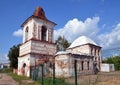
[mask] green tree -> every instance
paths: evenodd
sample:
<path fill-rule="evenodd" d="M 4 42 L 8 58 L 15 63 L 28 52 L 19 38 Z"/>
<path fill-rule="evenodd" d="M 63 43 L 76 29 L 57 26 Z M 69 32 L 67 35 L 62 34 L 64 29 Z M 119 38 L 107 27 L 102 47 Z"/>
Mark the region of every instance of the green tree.
<path fill-rule="evenodd" d="M 120 56 L 114 56 L 112 57 L 108 57 L 107 59 L 103 60 L 103 64 L 104 63 L 114 64 L 115 66 L 115 70 L 120 70 Z"/>
<path fill-rule="evenodd" d="M 17 59 L 19 56 L 19 48 L 20 44 L 16 45 L 14 45 L 14 46 L 10 48 L 8 55 L 10 62 L 10 67 L 13 68 L 17 68 L 18 66 L 18 59 Z"/>
<path fill-rule="evenodd" d="M 70 45 L 70 44 L 67 39 L 64 38 L 64 35 L 63 37 L 59 36 L 56 41 L 55 44 L 56 42 L 57 47 L 57 51 L 62 51 L 66 50 L 66 47 L 67 49 Z"/>

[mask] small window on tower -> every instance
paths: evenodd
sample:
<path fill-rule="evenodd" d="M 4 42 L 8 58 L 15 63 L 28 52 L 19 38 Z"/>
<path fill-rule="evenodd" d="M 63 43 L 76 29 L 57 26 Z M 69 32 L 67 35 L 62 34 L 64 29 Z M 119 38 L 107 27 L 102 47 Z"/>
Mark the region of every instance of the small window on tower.
<path fill-rule="evenodd" d="M 46 41 L 47 39 L 47 28 L 44 26 L 42 26 L 41 39 L 41 40 Z"/>
<path fill-rule="evenodd" d="M 26 26 L 25 33 L 25 41 L 29 40 L 28 39 L 28 32 L 29 28 L 27 27 Z"/>

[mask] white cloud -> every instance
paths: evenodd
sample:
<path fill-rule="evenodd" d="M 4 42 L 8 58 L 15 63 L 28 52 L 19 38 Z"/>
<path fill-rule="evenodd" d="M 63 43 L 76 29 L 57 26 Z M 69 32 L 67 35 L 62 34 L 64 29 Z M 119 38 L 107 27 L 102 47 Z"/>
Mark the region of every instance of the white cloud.
<path fill-rule="evenodd" d="M 104 47 L 106 49 L 111 48 L 120 47 L 120 23 L 118 23 L 112 30 L 111 32 L 103 34 L 100 34 L 98 37 L 99 42 L 100 46 Z"/>
<path fill-rule="evenodd" d="M 100 35 L 100 31 L 98 25 L 98 24 L 100 20 L 100 18 L 98 17 L 94 17 L 92 18 L 88 18 L 84 21 L 79 20 L 76 18 L 73 19 L 68 21 L 63 28 L 60 28 L 56 30 L 54 30 L 54 33 L 55 41 L 59 35 L 63 36 L 68 40 L 71 42 L 77 38 L 78 37 L 82 35 L 84 35 L 90 37 L 92 39 L 99 45 L 104 49 L 112 48 L 116 47 L 120 47 L 120 23 L 116 24 L 118 25 L 113 25 L 115 26 L 110 28 L 112 28 L 111 32 L 107 32 L 103 34 L 102 32 Z M 21 36 L 22 36 L 23 30 L 19 29 L 13 33 L 13 35 L 18 37 Z M 106 28 L 106 24 L 103 24 L 102 26 L 102 30 L 104 28 Z"/>
<path fill-rule="evenodd" d="M 95 17 L 91 18 L 87 18 L 84 22 L 79 20 L 76 18 L 73 19 L 68 21 L 64 27 L 54 31 L 55 37 L 56 40 L 59 35 L 64 36 L 66 36 L 64 37 L 68 39 L 66 40 L 72 41 L 81 35 L 90 36 L 88 37 L 93 37 L 97 34 L 98 30 L 98 27 L 99 17 Z"/>
<path fill-rule="evenodd" d="M 13 33 L 13 36 L 20 37 L 23 35 L 23 30 L 21 29 L 19 29 Z"/>
<path fill-rule="evenodd" d="M 7 54 L 0 54 L 0 63 L 5 63 L 9 62 L 9 58 L 8 58 Z"/>
<path fill-rule="evenodd" d="M 100 18 L 98 17 L 94 17 L 92 18 L 87 18 L 84 22 L 79 20 L 76 18 L 73 19 L 68 21 L 64 27 L 54 31 L 55 35 L 55 38 L 56 40 L 59 35 L 63 36 L 68 40 L 71 42 L 77 38 L 78 37 L 82 35 L 84 35 L 90 37 L 92 39 L 99 45 L 104 49 L 112 48 L 116 47 L 120 47 L 120 23 L 119 23 L 113 27 L 112 28 L 111 32 L 104 33 L 104 35 L 102 32 L 101 34 L 98 26 L 98 22 L 99 24 Z M 102 28 L 105 28 L 106 26 L 106 24 L 103 24 Z"/>

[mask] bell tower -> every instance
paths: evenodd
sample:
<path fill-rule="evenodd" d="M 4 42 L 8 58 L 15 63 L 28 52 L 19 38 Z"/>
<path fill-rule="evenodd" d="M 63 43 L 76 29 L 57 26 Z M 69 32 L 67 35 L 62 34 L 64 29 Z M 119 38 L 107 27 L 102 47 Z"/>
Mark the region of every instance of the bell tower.
<path fill-rule="evenodd" d="M 18 60 L 18 75 L 24 75 L 29 77 L 30 75 L 30 70 L 31 66 L 36 66 L 36 63 L 38 59 L 48 59 L 48 60 L 54 57 L 54 56 L 56 52 L 56 47 L 53 40 L 53 29 L 56 24 L 55 23 L 51 21 L 46 18 L 45 13 L 42 7 L 37 7 L 34 12 L 33 15 L 26 19 L 24 23 L 22 24 L 23 30 L 23 42 L 21 46 L 20 45 L 20 50 Z"/>
<path fill-rule="evenodd" d="M 50 21 L 46 18 L 44 10 L 40 7 L 37 7 L 32 16 L 31 16 L 22 24 L 23 30 L 23 43 L 24 43 L 30 40 L 31 39 L 39 40 L 48 42 L 49 43 L 53 43 L 53 29 L 56 24 L 54 22 Z"/>

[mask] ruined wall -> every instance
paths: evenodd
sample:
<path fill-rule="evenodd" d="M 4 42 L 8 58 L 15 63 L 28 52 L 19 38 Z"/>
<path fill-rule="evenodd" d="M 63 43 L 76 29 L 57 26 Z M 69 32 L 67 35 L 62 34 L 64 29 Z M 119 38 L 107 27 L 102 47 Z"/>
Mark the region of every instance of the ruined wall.
<path fill-rule="evenodd" d="M 23 32 L 23 43 L 27 42 L 26 41 L 25 37 L 26 39 L 26 34 L 25 34 L 27 26 L 28 28 L 28 39 L 27 40 L 31 39 L 33 36 L 32 37 L 33 27 L 33 20 L 29 20 L 29 22 L 28 22 L 24 25 Z"/>
<path fill-rule="evenodd" d="M 69 62 L 70 64 L 70 69 L 69 67 L 70 71 L 70 75 L 73 76 L 74 76 L 74 60 L 77 60 L 77 71 L 78 75 L 82 75 L 93 74 L 94 73 L 93 70 L 93 57 L 92 56 L 82 55 L 72 55 L 72 57 L 71 57 Z M 89 65 L 88 63 L 89 61 Z M 82 65 L 82 63 L 83 63 L 83 64 Z"/>
<path fill-rule="evenodd" d="M 19 56 L 21 56 L 25 55 L 29 53 L 43 54 L 50 55 L 55 55 L 56 51 L 56 46 L 53 44 L 51 44 L 39 41 L 29 40 L 31 41 L 29 41 L 24 44 L 20 46 L 20 52 Z"/>
<path fill-rule="evenodd" d="M 97 63 L 97 67 L 99 71 L 101 67 L 102 66 L 100 66 L 102 62 L 101 47 L 93 45 L 90 45 L 91 55 L 95 57 L 93 59 L 94 63 Z"/>
<path fill-rule="evenodd" d="M 36 41 L 32 41 L 31 46 L 31 52 L 34 53 L 42 54 L 51 55 L 55 55 L 56 51 L 56 46 L 53 44 L 51 44 L 43 42 Z"/>
<path fill-rule="evenodd" d="M 101 49 L 101 47 L 90 44 L 87 44 L 79 46 L 72 48 L 66 50 L 72 53 L 80 54 L 93 56 L 95 57 L 93 59 L 94 63 L 97 63 L 97 67 L 99 71 L 100 69 L 100 65 L 102 62 Z"/>
<path fill-rule="evenodd" d="M 23 57 L 18 57 L 18 75 L 24 75 L 28 77 L 30 76 L 30 55 L 29 54 Z"/>
<path fill-rule="evenodd" d="M 56 77 L 60 76 L 61 77 L 65 77 L 70 75 L 68 74 L 69 70 L 68 67 L 69 63 L 69 55 L 59 55 L 55 57 L 55 71 L 56 75 L 55 73 Z"/>
<path fill-rule="evenodd" d="M 38 40 L 41 40 L 41 36 L 43 36 L 41 34 L 42 26 L 45 26 L 47 29 L 47 41 L 50 42 L 54 43 L 54 42 L 53 38 L 54 40 L 53 34 L 53 30 L 54 24 L 50 22 L 39 19 L 34 18 L 33 20 L 35 33 L 34 31 L 33 31 L 35 35 L 34 38 Z"/>
<path fill-rule="evenodd" d="M 85 44 L 87 45 L 83 45 L 72 48 L 66 50 L 69 51 L 73 53 L 80 54 L 85 54 L 90 55 L 91 51 L 90 53 L 90 49 L 89 45 Z"/>
<path fill-rule="evenodd" d="M 26 28 L 28 28 L 28 39 L 26 40 L 29 40 L 33 38 L 37 40 L 41 40 L 41 36 L 43 36 L 41 34 L 42 26 L 45 26 L 47 29 L 47 37 L 46 35 L 47 39 L 46 41 L 54 43 L 54 42 L 53 38 L 54 40 L 53 35 L 53 27 L 56 25 L 50 22 L 39 19 L 33 18 L 30 20 L 29 19 L 29 23 L 28 21 L 24 26 L 23 31 L 23 43 L 27 42 L 26 41 L 25 37 L 26 39 L 26 35 L 25 31 L 26 33 Z"/>
<path fill-rule="evenodd" d="M 94 73 L 93 70 L 93 57 L 91 56 L 81 55 L 67 54 L 60 54 L 62 55 L 57 55 L 55 58 L 55 66 L 56 70 L 55 68 L 56 73 L 56 77 L 67 77 L 74 76 L 74 60 L 77 60 L 77 71 L 78 75 L 82 75 L 93 74 Z M 83 61 L 83 66 L 82 64 Z"/>

